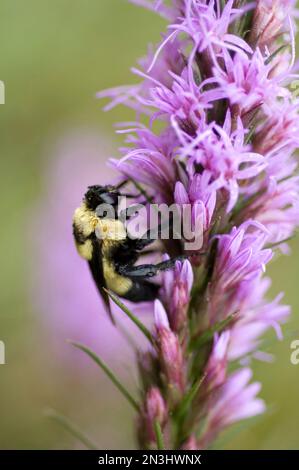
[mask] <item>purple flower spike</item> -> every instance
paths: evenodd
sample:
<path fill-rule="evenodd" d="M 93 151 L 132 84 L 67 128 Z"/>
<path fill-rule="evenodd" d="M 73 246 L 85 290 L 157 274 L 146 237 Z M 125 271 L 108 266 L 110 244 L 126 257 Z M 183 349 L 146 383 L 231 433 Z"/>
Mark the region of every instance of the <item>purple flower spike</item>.
<path fill-rule="evenodd" d="M 103 92 L 97 96 L 112 99 L 106 109 L 122 103 L 135 112 L 132 122 L 121 124 L 117 132 L 125 135 L 125 144 L 120 150 L 122 158 L 111 162 L 125 182 L 134 183 L 146 200 L 171 208 L 175 206 L 178 223 L 166 241 L 163 237 L 152 245 L 156 256 L 158 278 L 154 279 L 132 277 L 132 283 L 142 283 L 142 289 L 152 281 L 158 285 L 154 306 L 154 325 L 151 333 L 138 324 L 150 341 L 150 350 L 138 352 L 141 387 L 138 426 L 139 445 L 144 449 L 163 448 L 163 443 L 170 449 L 204 449 L 211 446 L 219 434 L 233 423 L 263 413 L 266 405 L 258 396 L 262 385 L 253 381 L 250 366 L 252 360 L 272 361 L 272 355 L 263 351 L 263 335 L 268 331 L 280 341 L 283 337 L 283 326 L 290 314 L 290 308 L 282 303 L 282 292 L 273 299 L 269 298 L 270 279 L 264 276 L 268 263 L 279 253 L 290 252 L 288 241 L 299 227 L 299 190 L 298 163 L 295 153 L 299 146 L 299 102 L 296 88 L 295 39 L 296 0 L 221 1 L 217 0 L 131 0 L 136 3 L 164 17 L 169 24 L 156 48 L 151 47 L 147 56 L 139 61 L 139 67 L 131 70 L 140 83 Z M 232 360 L 237 371 L 230 374 Z M 148 271 L 151 276 L 157 271 L 151 266 Z"/>

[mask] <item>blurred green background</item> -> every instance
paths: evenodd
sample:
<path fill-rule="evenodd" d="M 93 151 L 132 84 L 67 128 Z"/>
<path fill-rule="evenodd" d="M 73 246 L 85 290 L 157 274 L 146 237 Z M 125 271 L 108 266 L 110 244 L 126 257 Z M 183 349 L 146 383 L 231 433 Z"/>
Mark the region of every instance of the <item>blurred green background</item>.
<path fill-rule="evenodd" d="M 6 105 L 0 106 L 1 178 L 1 281 L 0 340 L 5 341 L 7 365 L 0 365 L 0 449 L 27 448 L 33 449 L 80 448 L 79 444 L 62 429 L 44 416 L 43 411 L 48 405 L 55 408 L 72 418 L 98 442 L 101 448 L 133 448 L 132 412 L 110 383 L 93 366 L 86 372 L 76 367 L 77 356 L 74 352 L 73 364 L 54 357 L 41 320 L 45 312 L 34 309 L 28 295 L 30 272 L 35 253 L 28 249 L 26 234 L 29 214 L 43 195 L 44 175 L 52 146 L 64 135 L 78 128 L 91 129 L 111 142 L 111 155 L 121 140 L 114 135 L 112 123 L 132 117 L 120 107 L 107 114 L 101 112 L 101 104 L 94 98 L 95 92 L 104 88 L 132 82 L 129 68 L 145 53 L 148 42 L 156 42 L 164 22 L 154 15 L 131 5 L 123 0 L 0 0 L 0 78 L 6 85 Z M 299 340 L 299 303 L 298 290 L 299 266 L 299 239 L 292 242 L 292 256 L 280 257 L 269 269 L 273 279 L 272 295 L 285 290 L 285 301 L 293 306 L 292 320 L 283 328 L 287 333 L 284 341 L 278 343 L 273 332 L 269 336 L 269 350 L 277 356 L 274 364 L 254 363 L 255 378 L 263 382 L 262 396 L 270 406 L 270 413 L 246 427 L 235 427 L 222 442 L 225 448 L 299 448 L 298 424 L 299 420 L 299 368 L 290 364 L 290 333 Z"/>

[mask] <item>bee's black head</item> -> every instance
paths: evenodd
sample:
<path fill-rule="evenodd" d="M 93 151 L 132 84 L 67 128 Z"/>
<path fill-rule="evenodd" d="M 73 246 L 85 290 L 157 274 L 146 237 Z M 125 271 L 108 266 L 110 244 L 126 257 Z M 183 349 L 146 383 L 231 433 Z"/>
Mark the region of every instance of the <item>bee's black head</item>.
<path fill-rule="evenodd" d="M 118 200 L 119 194 L 117 190 L 111 186 L 103 186 L 95 185 L 89 187 L 84 197 L 85 202 L 89 210 L 95 211 L 98 206 L 102 204 L 107 204 L 116 207 Z"/>

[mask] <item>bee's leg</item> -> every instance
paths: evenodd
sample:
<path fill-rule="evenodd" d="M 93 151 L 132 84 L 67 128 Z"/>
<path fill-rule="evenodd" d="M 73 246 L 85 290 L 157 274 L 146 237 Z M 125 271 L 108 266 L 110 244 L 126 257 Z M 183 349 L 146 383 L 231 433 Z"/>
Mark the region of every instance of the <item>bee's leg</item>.
<path fill-rule="evenodd" d="M 141 251 L 149 245 L 153 243 L 156 239 L 153 235 L 152 231 L 148 231 L 142 238 L 131 240 L 131 243 L 134 249 L 139 252 L 140 251 Z"/>
<path fill-rule="evenodd" d="M 136 280 L 133 284 L 131 288 L 123 297 L 128 300 L 135 302 L 151 301 L 155 300 L 158 296 L 158 291 L 159 293 L 160 286 L 152 283 L 145 280 Z"/>
<path fill-rule="evenodd" d="M 116 184 L 115 189 L 119 190 L 125 186 L 127 183 L 128 185 L 129 179 L 126 179 L 122 181 L 117 185 Z"/>
<path fill-rule="evenodd" d="M 137 214 L 139 210 L 143 208 L 145 204 L 141 203 L 136 203 L 138 204 L 134 204 L 127 208 L 120 211 L 119 216 L 118 216 L 121 221 L 125 221 L 129 218 Z"/>
<path fill-rule="evenodd" d="M 167 228 L 167 223 L 160 223 L 155 229 L 151 229 L 146 232 L 141 238 L 133 240 L 132 243 L 136 251 L 140 251 L 152 243 L 158 240 L 161 240 L 161 235 L 162 231 L 166 226 Z"/>
<path fill-rule="evenodd" d="M 136 199 L 141 196 L 141 193 L 134 194 L 128 193 L 120 193 L 120 195 L 119 193 L 120 197 L 124 197 L 128 199 Z"/>
<path fill-rule="evenodd" d="M 147 208 L 148 202 L 147 200 L 142 200 L 144 201 L 137 202 L 124 209 L 119 212 L 118 217 L 121 220 L 126 220 L 131 217 L 135 215 L 138 215 L 140 211 Z M 122 196 L 135 198 L 139 196 L 135 196 L 137 195 L 132 196 L 124 195 L 122 193 L 121 197 Z"/>
<path fill-rule="evenodd" d="M 145 190 L 138 185 L 138 187 L 137 187 L 135 182 L 134 182 L 129 179 L 127 179 L 117 184 L 119 185 L 115 186 L 115 189 L 119 190 L 121 189 L 127 184 L 131 181 L 134 185 L 135 185 L 136 189 L 138 189 L 138 193 L 136 194 L 124 193 L 120 193 L 120 196 L 133 199 L 133 198 L 137 198 L 142 196 L 146 197 L 145 198 L 146 203 L 151 202 L 155 199 L 154 198 L 153 196 L 149 196 Z"/>
<path fill-rule="evenodd" d="M 158 227 L 154 233 L 153 230 L 150 230 L 144 234 L 142 238 L 132 239 L 130 239 L 130 248 L 138 252 L 142 251 L 145 248 L 156 241 L 159 240 L 159 232 L 160 228 Z M 157 250 L 153 250 L 151 251 L 156 251 L 157 253 Z M 142 252 L 141 255 L 143 254 Z"/>
<path fill-rule="evenodd" d="M 119 274 L 132 279 L 143 279 L 150 278 L 156 276 L 159 272 L 167 270 L 174 268 L 176 261 L 183 261 L 189 257 L 187 256 L 180 256 L 175 258 L 174 258 L 161 262 L 157 264 L 147 264 L 135 266 L 127 265 L 118 266 L 118 270 Z"/>
<path fill-rule="evenodd" d="M 117 185 L 116 184 L 115 189 L 119 191 L 121 189 L 125 186 L 130 182 L 130 179 L 126 179 L 122 181 Z M 125 193 L 120 193 L 120 197 L 121 196 L 129 198 L 137 198 L 141 196 L 142 194 L 140 191 L 139 193 L 134 195 L 135 194 Z"/>
<path fill-rule="evenodd" d="M 151 249 L 143 251 L 139 254 L 141 256 L 156 255 L 162 252 L 157 248 L 158 249 Z"/>
<path fill-rule="evenodd" d="M 154 200 L 154 196 L 149 196 L 146 190 L 138 183 L 132 179 L 131 178 L 131 183 L 135 186 L 138 191 L 139 191 L 140 195 L 143 195 L 147 201 L 148 202 L 152 202 Z"/>

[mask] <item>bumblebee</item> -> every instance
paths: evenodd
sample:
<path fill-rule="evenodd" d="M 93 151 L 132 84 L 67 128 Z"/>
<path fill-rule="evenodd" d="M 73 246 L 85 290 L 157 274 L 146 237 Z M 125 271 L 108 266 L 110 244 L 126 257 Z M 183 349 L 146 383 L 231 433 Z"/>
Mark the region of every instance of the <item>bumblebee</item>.
<path fill-rule="evenodd" d="M 73 233 L 77 250 L 80 256 L 88 262 L 95 284 L 105 303 L 110 315 L 109 300 L 105 287 L 119 296 L 134 302 L 149 301 L 157 298 L 159 286 L 147 279 L 154 277 L 161 271 L 173 268 L 176 261 L 185 257 L 178 257 L 156 264 L 147 264 L 135 265 L 142 253 L 142 250 L 153 242 L 149 232 L 139 239 L 133 239 L 128 236 L 122 212 L 119 215 L 119 201 L 122 195 L 119 187 L 94 185 L 89 187 L 83 199 L 81 206 L 76 209 L 73 218 Z M 102 217 L 96 209 L 103 204 L 113 207 L 114 218 Z"/>

